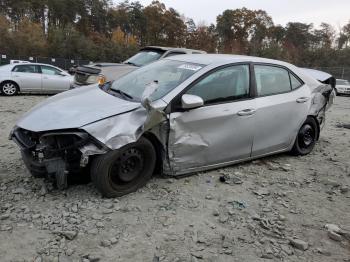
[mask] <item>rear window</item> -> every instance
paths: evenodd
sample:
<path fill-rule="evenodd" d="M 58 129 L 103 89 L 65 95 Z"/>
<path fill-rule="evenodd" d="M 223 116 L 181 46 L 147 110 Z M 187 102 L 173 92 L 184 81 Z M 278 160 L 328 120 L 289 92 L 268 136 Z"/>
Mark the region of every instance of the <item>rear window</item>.
<path fill-rule="evenodd" d="M 168 57 L 175 56 L 178 55 L 182 55 L 186 53 L 182 52 L 172 52 L 170 53 L 169 53 L 165 56 Z"/>
<path fill-rule="evenodd" d="M 138 53 L 127 60 L 126 59 L 125 63 L 134 65 L 140 67 L 141 67 L 156 61 L 165 53 L 165 51 L 153 49 L 149 49 L 151 50 L 143 50 Z"/>

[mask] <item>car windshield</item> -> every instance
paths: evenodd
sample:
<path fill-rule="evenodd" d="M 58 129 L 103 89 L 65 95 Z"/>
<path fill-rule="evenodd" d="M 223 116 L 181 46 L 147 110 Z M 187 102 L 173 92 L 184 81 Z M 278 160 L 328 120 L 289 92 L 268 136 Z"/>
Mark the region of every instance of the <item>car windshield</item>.
<path fill-rule="evenodd" d="M 148 64 L 158 60 L 164 53 L 164 51 L 160 50 L 144 50 L 142 51 L 141 51 L 127 60 L 126 59 L 125 63 L 134 65 L 139 67 L 144 66 Z"/>
<path fill-rule="evenodd" d="M 350 85 L 349 81 L 345 80 L 337 80 L 336 83 L 338 85 Z"/>
<path fill-rule="evenodd" d="M 164 59 L 151 64 L 134 71 L 124 76 L 113 83 L 111 87 L 111 90 L 122 92 L 135 100 L 140 101 L 142 95 L 145 89 L 146 85 L 156 81 L 158 84 L 158 89 L 151 95 L 151 100 L 156 100 L 164 96 L 203 67 L 203 65 L 179 61 L 169 60 Z"/>

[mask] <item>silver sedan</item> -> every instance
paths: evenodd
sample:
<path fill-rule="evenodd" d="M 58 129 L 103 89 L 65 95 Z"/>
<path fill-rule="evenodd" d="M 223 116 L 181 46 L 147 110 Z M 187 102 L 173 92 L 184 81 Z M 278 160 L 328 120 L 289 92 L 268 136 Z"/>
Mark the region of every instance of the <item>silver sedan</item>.
<path fill-rule="evenodd" d="M 21 93 L 31 93 L 50 94 L 54 94 L 68 90 L 70 88 L 73 81 L 73 77 L 61 69 L 51 65 L 34 63 L 16 63 L 0 66 L 0 93 L 7 96 L 12 96 Z"/>
<path fill-rule="evenodd" d="M 120 196 L 134 191 L 145 184 L 155 171 L 172 177 L 225 166 L 277 153 L 288 152 L 298 155 L 305 155 L 311 152 L 315 145 L 325 121 L 325 111 L 332 103 L 334 79 L 331 75 L 321 73 L 322 79 L 316 79 L 318 72 L 305 70 L 284 62 L 252 57 L 224 55 L 185 55 L 165 59 L 141 68 L 126 75 L 113 83 L 69 91 L 51 98 L 33 109 L 20 120 L 11 133 L 11 137 L 21 149 L 24 162 L 34 176 L 55 176 L 59 188 L 67 187 L 67 177 L 89 167 L 92 180 L 103 195 L 109 197 Z"/>

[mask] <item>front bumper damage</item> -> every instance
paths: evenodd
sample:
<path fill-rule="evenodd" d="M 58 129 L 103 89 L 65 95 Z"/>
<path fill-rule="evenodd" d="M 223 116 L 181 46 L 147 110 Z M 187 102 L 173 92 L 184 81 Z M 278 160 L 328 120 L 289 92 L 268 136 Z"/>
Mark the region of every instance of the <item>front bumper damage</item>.
<path fill-rule="evenodd" d="M 90 155 L 103 154 L 109 150 L 99 143 L 88 134 L 80 130 L 76 131 L 34 132 L 17 127 L 16 126 L 9 136 L 21 149 L 22 158 L 26 166 L 35 177 L 48 176 L 54 178 L 59 189 L 67 188 L 67 173 L 79 173 L 81 169 L 88 165 Z"/>

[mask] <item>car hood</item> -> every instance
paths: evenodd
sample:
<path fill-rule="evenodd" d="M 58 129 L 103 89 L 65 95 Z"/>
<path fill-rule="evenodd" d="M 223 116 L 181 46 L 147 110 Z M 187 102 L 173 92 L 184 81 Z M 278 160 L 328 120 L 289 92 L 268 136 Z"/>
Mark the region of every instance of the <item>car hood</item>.
<path fill-rule="evenodd" d="M 82 89 L 76 89 L 61 93 L 44 101 L 32 109 L 19 120 L 16 125 L 21 128 L 32 131 L 37 132 L 65 129 L 78 128 L 91 123 L 116 115 L 131 111 L 141 106 L 139 103 L 128 101 L 113 96 L 101 90 L 96 84 Z"/>

